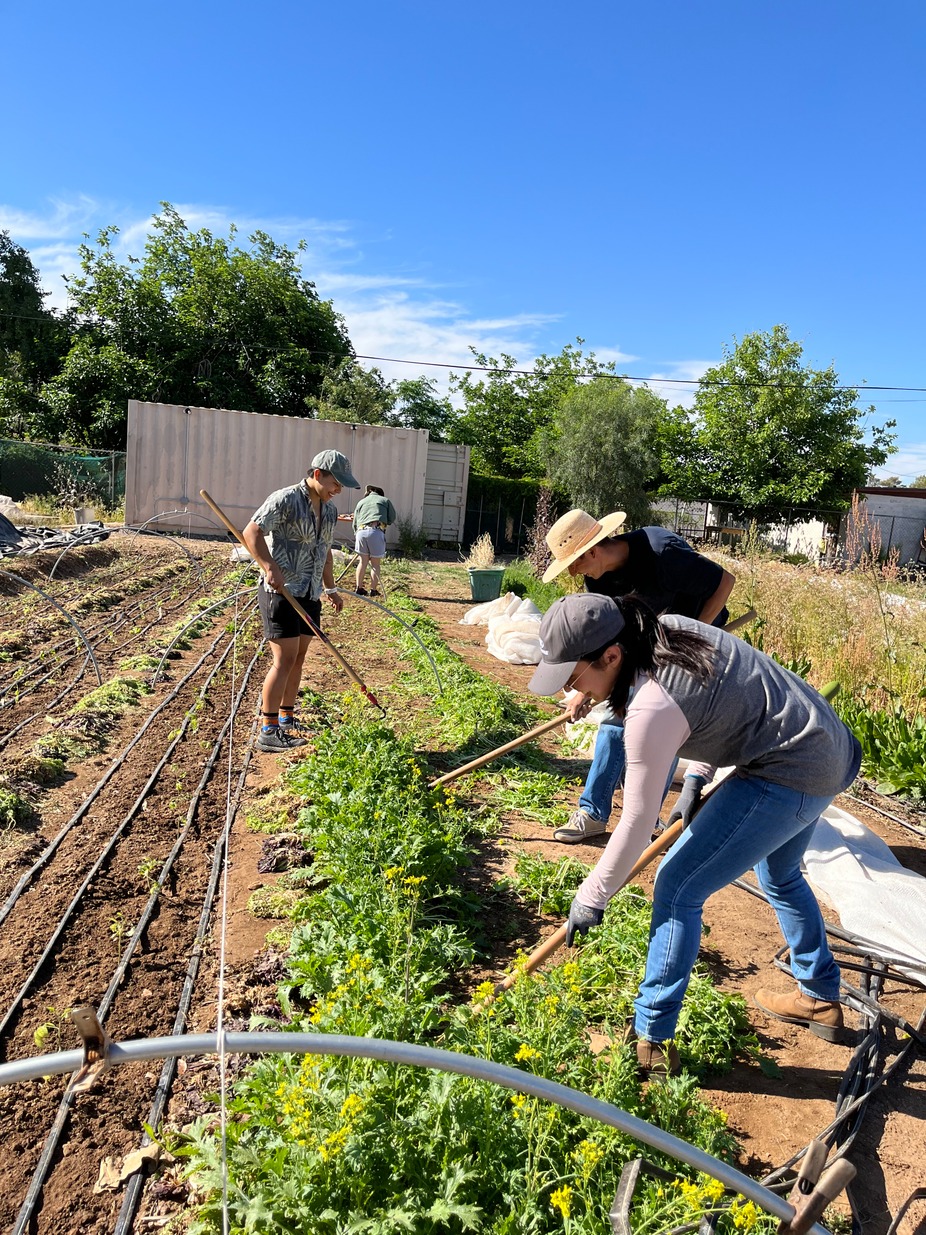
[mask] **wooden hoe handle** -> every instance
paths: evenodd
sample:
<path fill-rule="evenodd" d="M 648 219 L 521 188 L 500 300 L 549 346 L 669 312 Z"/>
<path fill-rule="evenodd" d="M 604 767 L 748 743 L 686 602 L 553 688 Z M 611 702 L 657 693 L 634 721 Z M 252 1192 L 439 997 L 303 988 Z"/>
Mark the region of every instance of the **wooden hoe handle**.
<path fill-rule="evenodd" d="M 284 585 L 281 593 L 310 629 L 330 651 L 349 677 L 358 687 L 366 698 L 384 715 L 386 711 L 335 646 L 331 640 L 309 616 Z M 244 540 L 243 536 L 205 490 L 201 488 L 200 495 L 229 531 L 246 550 L 255 562 L 257 561 Z"/>
<path fill-rule="evenodd" d="M 429 788 L 436 788 L 457 778 L 513 750 L 532 739 L 542 735 L 565 723 L 569 718 L 568 713 L 563 713 L 530 730 L 519 737 L 483 755 L 440 777 L 429 783 Z"/>

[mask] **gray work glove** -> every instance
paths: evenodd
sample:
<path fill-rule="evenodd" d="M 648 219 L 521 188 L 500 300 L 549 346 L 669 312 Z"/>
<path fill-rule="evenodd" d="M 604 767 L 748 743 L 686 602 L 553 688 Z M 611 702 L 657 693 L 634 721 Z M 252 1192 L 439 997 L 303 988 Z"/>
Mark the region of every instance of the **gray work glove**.
<path fill-rule="evenodd" d="M 576 895 L 573 900 L 570 909 L 567 924 L 566 945 L 571 948 L 576 935 L 584 936 L 593 927 L 602 923 L 604 910 L 583 904 Z"/>
<path fill-rule="evenodd" d="M 683 782 L 683 788 L 670 814 L 668 822 L 669 825 L 681 818 L 684 827 L 688 826 L 700 800 L 702 791 L 706 783 L 705 779 L 698 775 L 686 775 Z"/>

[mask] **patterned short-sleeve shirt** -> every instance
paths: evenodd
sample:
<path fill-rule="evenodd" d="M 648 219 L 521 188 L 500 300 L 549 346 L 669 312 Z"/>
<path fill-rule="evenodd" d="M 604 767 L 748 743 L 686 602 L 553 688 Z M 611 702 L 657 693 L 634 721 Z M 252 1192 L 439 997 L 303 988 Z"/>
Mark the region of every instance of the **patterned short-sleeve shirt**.
<path fill-rule="evenodd" d="M 271 555 L 281 570 L 287 587 L 294 596 L 316 599 L 321 595 L 323 571 L 332 540 L 337 519 L 337 509 L 331 501 L 322 505 L 318 527 L 316 521 L 309 493 L 304 482 L 271 493 L 251 518 L 265 535 Z"/>

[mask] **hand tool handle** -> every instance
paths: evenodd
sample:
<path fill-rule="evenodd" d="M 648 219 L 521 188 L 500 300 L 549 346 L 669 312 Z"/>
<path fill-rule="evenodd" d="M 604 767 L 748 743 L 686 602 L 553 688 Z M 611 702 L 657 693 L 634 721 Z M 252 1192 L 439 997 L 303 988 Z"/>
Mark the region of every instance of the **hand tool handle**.
<path fill-rule="evenodd" d="M 429 783 L 429 788 L 436 788 L 465 774 L 515 749 L 525 743 L 548 732 L 561 725 L 570 719 L 569 714 L 565 712 L 534 728 L 519 737 L 488 753 L 475 759 Z"/>

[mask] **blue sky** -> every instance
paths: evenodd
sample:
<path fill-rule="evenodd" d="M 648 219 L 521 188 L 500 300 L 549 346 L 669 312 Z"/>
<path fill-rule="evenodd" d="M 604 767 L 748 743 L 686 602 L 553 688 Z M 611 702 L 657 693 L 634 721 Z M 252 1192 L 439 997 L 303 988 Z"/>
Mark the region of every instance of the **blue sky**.
<path fill-rule="evenodd" d="M 925 5 L 919 0 L 875 6 L 868 0 L 653 0 L 649 3 L 471 0 L 467 4 L 266 2 L 162 1 L 159 5 L 26 3 L 5 10 L 0 105 L 6 120 L 0 182 L 0 226 L 29 250 L 57 304 L 64 302 L 61 274 L 76 269 L 80 234 L 118 223 L 126 252 L 141 253 L 147 221 L 166 199 L 194 226 L 264 228 L 278 241 L 309 243 L 304 271 L 344 314 L 358 354 L 463 364 L 470 345 L 523 362 L 581 338 L 625 373 L 650 379 L 695 378 L 741 335 L 784 322 L 814 368 L 833 364 L 846 385 L 926 387 L 923 347 L 926 290 Z M 896 418 L 899 450 L 882 470 L 908 481 L 926 472 L 926 391 L 863 392 L 874 423 Z M 421 366 L 382 365 L 387 376 L 418 376 Z M 662 387 L 672 401 L 690 402 L 691 386 Z"/>

